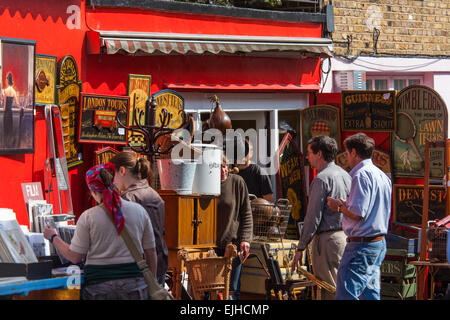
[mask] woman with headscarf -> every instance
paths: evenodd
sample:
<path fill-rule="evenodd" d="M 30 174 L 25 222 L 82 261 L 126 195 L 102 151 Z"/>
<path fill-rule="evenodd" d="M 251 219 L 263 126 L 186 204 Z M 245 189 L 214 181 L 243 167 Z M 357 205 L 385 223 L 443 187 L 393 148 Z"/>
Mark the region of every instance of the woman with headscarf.
<path fill-rule="evenodd" d="M 121 152 L 113 157 L 110 162 L 114 164 L 116 168 L 116 172 L 114 176 L 114 183 L 121 193 L 121 197 L 129 201 L 136 202 L 143 206 L 147 212 L 152 224 L 154 233 L 157 255 L 157 279 L 160 285 L 164 286 L 166 273 L 168 268 L 168 249 L 164 240 L 164 227 L 165 209 L 164 202 L 157 192 L 150 186 L 147 179 L 151 176 L 150 164 L 148 160 L 142 157 L 138 158 L 135 152 L 127 150 Z"/>
<path fill-rule="evenodd" d="M 155 244 L 151 222 L 145 210 L 141 205 L 121 199 L 115 187 L 112 183 L 115 166 L 110 163 L 93 167 L 86 174 L 86 181 L 92 197 L 100 204 L 83 212 L 77 221 L 75 233 L 70 245 L 64 242 L 58 235 L 55 228 L 45 228 L 44 235 L 65 258 L 76 264 L 86 259 L 84 269 L 84 285 L 81 296 L 82 300 L 148 300 L 148 293 L 147 286 L 142 274 L 120 234 L 125 227 L 138 248 L 143 254 L 150 270 L 156 275 L 156 255 Z"/>

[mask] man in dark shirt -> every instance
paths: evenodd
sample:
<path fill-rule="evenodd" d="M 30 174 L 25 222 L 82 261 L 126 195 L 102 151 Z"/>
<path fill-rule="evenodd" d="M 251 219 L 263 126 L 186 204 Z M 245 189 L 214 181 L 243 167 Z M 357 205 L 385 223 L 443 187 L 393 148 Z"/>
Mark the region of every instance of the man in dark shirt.
<path fill-rule="evenodd" d="M 335 140 L 327 136 L 317 136 L 308 141 L 307 151 L 308 150 L 307 158 L 311 166 L 317 170 L 317 174 L 311 184 L 310 188 L 308 206 L 296 253 L 292 264 L 291 271 L 295 270 L 299 261 L 301 262 L 302 256 L 302 252 L 312 240 L 311 256 L 313 272 L 316 277 L 336 287 L 337 279 L 337 270 L 346 245 L 346 237 L 342 229 L 342 215 L 329 207 L 327 204 L 327 196 L 332 195 L 340 195 L 339 197 L 347 198 L 351 185 L 351 176 L 344 170 L 335 164 L 334 160 L 338 150 L 337 144 Z M 322 290 L 322 299 L 334 299 L 334 295 Z"/>
<path fill-rule="evenodd" d="M 247 154 L 243 160 L 244 164 L 237 164 L 237 168 L 239 169 L 239 174 L 244 180 L 247 186 L 249 194 L 253 194 L 258 198 L 263 198 L 270 202 L 274 202 L 273 192 L 271 182 L 269 177 L 258 164 L 251 163 L 251 159 L 253 155 L 253 147 L 249 139 L 247 137 L 245 140 Z"/>

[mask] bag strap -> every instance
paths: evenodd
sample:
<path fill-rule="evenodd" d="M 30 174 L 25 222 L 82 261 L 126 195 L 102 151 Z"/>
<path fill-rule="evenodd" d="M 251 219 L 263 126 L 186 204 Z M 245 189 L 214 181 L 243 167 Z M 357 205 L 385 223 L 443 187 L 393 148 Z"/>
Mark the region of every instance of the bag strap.
<path fill-rule="evenodd" d="M 146 261 L 143 257 L 141 253 L 137 248 L 131 237 L 128 232 L 126 227 L 125 225 L 120 234 L 122 237 L 132 256 L 133 257 L 142 273 L 146 273 L 148 272 L 153 276 L 149 269 Z M 114 221 L 112 216 L 106 206 L 102 203 L 100 206 L 104 209 L 107 215 L 110 219 L 114 226 Z"/>

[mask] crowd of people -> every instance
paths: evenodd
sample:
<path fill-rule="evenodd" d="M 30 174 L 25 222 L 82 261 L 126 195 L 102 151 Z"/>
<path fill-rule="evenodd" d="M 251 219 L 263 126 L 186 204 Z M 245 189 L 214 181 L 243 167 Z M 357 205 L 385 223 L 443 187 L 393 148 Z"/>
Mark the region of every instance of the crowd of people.
<path fill-rule="evenodd" d="M 336 288 L 336 295 L 324 292 L 322 299 L 380 299 L 380 267 L 386 253 L 386 243 L 384 237 L 387 233 L 391 207 L 392 184 L 389 178 L 372 163 L 371 159 L 375 146 L 374 140 L 363 133 L 359 133 L 347 138 L 343 143 L 351 171 L 348 173 L 334 162 L 338 149 L 337 141 L 327 136 L 317 136 L 308 141 L 306 157 L 310 165 L 317 173 L 310 185 L 308 205 L 295 256 L 292 261 L 291 270 L 295 271 L 301 264 L 304 250 L 310 245 L 312 270 L 315 276 Z M 85 279 L 81 295 L 82 299 L 148 299 L 149 293 L 140 268 L 131 254 L 120 235 L 124 228 L 128 231 L 143 256 L 148 267 L 160 285 L 164 287 L 168 265 L 168 249 L 164 240 L 164 202 L 148 182 L 151 175 L 150 163 L 146 159 L 137 157 L 133 151 L 122 151 L 111 159 L 109 163 L 93 167 L 86 173 L 86 182 L 93 198 L 97 201 L 98 205 L 85 211 L 78 219 L 74 236 L 70 244 L 65 243 L 58 235 L 54 228 L 46 227 L 44 234 L 62 255 L 73 263 L 84 261 L 84 273 Z M 246 157 L 238 164 L 223 156 L 221 168 L 221 193 L 217 200 L 216 254 L 223 255 L 227 243 L 235 244 L 239 252 L 232 264 L 230 291 L 232 299 L 240 299 L 240 283 L 243 257 L 248 256 L 253 235 L 253 220 L 249 193 L 274 203 L 273 191 L 269 178 L 259 166 L 251 162 L 253 150 L 250 140 L 246 140 Z M 239 168 L 239 174 L 230 174 L 231 165 Z"/>

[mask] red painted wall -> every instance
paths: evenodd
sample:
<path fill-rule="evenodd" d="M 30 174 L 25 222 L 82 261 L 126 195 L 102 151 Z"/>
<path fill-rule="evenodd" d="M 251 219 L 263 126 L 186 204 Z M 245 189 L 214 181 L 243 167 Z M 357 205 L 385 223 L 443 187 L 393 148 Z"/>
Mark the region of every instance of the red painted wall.
<path fill-rule="evenodd" d="M 120 30 L 140 32 L 165 32 L 268 36 L 321 37 L 321 28 L 320 24 L 277 22 L 261 20 L 185 14 L 179 14 L 154 11 L 144 11 L 135 9 L 85 8 L 85 0 L 48 0 L 44 1 L 24 0 L 3 0 L 0 9 L 0 36 L 4 37 L 37 40 L 36 53 L 57 56 L 59 61 L 64 55 L 71 54 L 77 62 L 83 91 L 92 93 L 126 95 L 127 78 L 130 73 L 152 75 L 152 94 L 164 88 L 164 83 L 249 84 L 319 84 L 319 60 L 314 58 L 298 59 L 249 58 L 232 56 L 156 56 L 138 57 L 119 55 L 108 56 L 86 55 L 85 33 L 89 30 Z M 44 190 L 44 165 L 48 148 L 44 112 L 44 107 L 37 106 L 35 121 L 35 153 L 20 155 L 0 155 L 0 207 L 12 208 L 16 212 L 19 224 L 28 224 L 28 218 L 20 184 L 24 182 L 40 181 Z M 83 148 L 84 163 L 69 170 L 69 174 L 74 212 L 77 216 L 91 205 L 84 179 L 85 172 L 93 163 L 93 152 L 102 146 L 85 144 Z"/>

